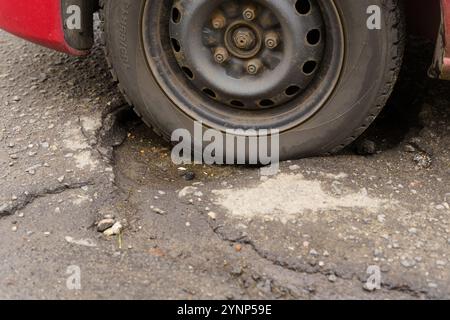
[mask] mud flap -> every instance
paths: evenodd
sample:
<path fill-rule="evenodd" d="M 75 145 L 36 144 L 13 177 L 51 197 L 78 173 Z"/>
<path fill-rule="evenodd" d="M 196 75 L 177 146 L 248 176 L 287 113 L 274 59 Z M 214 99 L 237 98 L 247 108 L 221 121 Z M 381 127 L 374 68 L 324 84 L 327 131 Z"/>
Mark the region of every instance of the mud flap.
<path fill-rule="evenodd" d="M 92 0 L 61 0 L 61 7 L 62 13 L 64 34 L 67 44 L 73 48 L 82 51 L 89 50 L 93 45 L 94 41 L 93 26 L 93 14 L 97 6 L 97 2 Z"/>

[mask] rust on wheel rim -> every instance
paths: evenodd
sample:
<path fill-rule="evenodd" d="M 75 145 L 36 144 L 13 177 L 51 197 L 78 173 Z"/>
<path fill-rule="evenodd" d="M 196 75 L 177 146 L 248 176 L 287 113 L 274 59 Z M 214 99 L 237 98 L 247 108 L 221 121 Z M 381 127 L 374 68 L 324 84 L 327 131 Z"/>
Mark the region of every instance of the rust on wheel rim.
<path fill-rule="evenodd" d="M 248 2 L 228 0 L 220 1 L 209 0 L 201 1 L 179 0 L 174 3 L 170 25 L 170 36 L 174 45 L 174 54 L 180 67 L 187 72 L 189 78 L 197 89 L 215 100 L 233 107 L 245 109 L 258 109 L 271 108 L 284 104 L 303 92 L 313 80 L 320 66 L 324 51 L 324 23 L 320 8 L 315 1 L 307 1 L 292 7 L 292 1 L 272 1 L 268 4 L 261 1 L 252 1 Z M 201 43 L 191 40 L 196 36 L 194 32 L 200 33 Z M 213 61 L 216 65 L 207 65 L 205 61 Z"/>

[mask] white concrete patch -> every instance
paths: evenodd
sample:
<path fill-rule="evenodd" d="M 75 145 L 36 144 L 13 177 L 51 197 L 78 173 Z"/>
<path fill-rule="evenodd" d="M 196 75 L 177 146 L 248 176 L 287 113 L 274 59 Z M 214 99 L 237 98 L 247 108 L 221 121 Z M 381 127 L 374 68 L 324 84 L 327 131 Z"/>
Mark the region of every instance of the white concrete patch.
<path fill-rule="evenodd" d="M 76 162 L 76 167 L 80 169 L 90 168 L 88 169 L 93 170 L 97 167 L 98 163 L 98 160 L 94 159 L 92 155 L 91 151 L 84 151 L 80 153 L 73 156 Z"/>
<path fill-rule="evenodd" d="M 84 131 L 90 133 L 94 133 L 98 131 L 101 127 L 102 125 L 101 118 L 99 117 L 81 117 L 80 120 L 82 127 Z"/>
<path fill-rule="evenodd" d="M 228 213 L 234 216 L 248 219 L 257 217 L 264 218 L 268 217 L 283 220 L 297 218 L 301 213 L 310 212 L 314 213 L 324 210 L 340 210 L 352 208 L 364 209 L 371 212 L 377 212 L 383 208 L 383 206 L 388 205 L 388 201 L 382 199 L 369 197 L 366 190 L 339 197 L 326 193 L 322 188 L 320 181 L 314 180 L 306 180 L 302 175 L 294 174 L 281 174 L 271 179 L 267 180 L 252 188 L 213 190 L 213 194 L 218 195 L 215 203 L 227 209 Z"/>
<path fill-rule="evenodd" d="M 84 150 L 88 148 L 89 148 L 89 144 L 88 144 L 84 135 L 83 135 L 80 127 L 74 127 L 67 129 L 67 130 L 64 135 L 64 142 L 65 148 L 66 148 L 73 151 Z"/>

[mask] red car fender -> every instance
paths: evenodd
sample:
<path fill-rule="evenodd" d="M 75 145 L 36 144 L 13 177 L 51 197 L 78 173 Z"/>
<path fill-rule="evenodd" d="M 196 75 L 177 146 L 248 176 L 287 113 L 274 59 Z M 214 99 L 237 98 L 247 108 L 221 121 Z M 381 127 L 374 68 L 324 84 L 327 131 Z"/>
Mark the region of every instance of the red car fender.
<path fill-rule="evenodd" d="M 0 28 L 20 37 L 41 45 L 60 51 L 75 55 L 83 55 L 88 53 L 85 51 L 80 51 L 71 47 L 66 41 L 64 31 L 61 4 L 61 0 L 0 0 Z"/>

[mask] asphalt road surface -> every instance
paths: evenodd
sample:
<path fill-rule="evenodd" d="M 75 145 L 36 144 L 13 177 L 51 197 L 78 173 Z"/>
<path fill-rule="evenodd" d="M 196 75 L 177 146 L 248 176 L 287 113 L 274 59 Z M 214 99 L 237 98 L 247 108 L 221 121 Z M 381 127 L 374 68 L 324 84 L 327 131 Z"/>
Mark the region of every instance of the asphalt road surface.
<path fill-rule="evenodd" d="M 103 298 L 148 299 L 164 298 L 283 299 L 399 299 L 450 298 L 450 84 L 426 78 L 427 55 L 432 50 L 425 42 L 409 47 L 409 56 L 419 53 L 424 61 L 411 63 L 402 71 L 402 79 L 384 114 L 364 137 L 337 156 L 283 162 L 278 176 L 264 177 L 258 168 L 223 166 L 175 166 L 170 159 L 169 146 L 148 130 L 124 103 L 108 73 L 101 48 L 97 45 L 91 56 L 84 58 L 71 57 L 45 49 L 0 32 L 0 298 L 59 299 Z M 97 223 L 105 218 L 99 230 L 115 222 L 117 235 L 108 236 L 98 231 Z M 375 290 L 365 282 L 374 275 L 379 276 L 380 288 Z"/>

